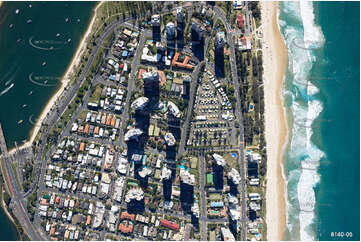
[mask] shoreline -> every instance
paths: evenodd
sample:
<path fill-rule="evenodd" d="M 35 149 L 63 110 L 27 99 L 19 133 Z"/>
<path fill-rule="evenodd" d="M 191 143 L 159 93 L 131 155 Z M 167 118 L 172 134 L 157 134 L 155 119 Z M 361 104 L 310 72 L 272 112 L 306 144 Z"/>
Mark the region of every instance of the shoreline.
<path fill-rule="evenodd" d="M 51 110 L 56 102 L 70 82 L 70 77 L 73 73 L 74 69 L 78 66 L 80 62 L 87 44 L 86 41 L 90 35 L 92 31 L 95 21 L 97 17 L 97 9 L 101 6 L 102 2 L 99 2 L 96 7 L 91 11 L 93 11 L 93 15 L 85 33 L 84 33 L 82 38 L 73 57 L 62 78 L 61 79 L 61 86 L 54 94 L 47 103 L 45 107 L 42 111 L 39 118 L 37 119 L 36 123 L 30 132 L 30 139 L 26 142 L 18 146 L 18 149 L 22 149 L 24 148 L 31 147 L 32 144 L 40 130 L 42 121 Z M 9 154 L 13 154 L 17 148 L 15 147 L 9 150 Z M 0 8 L 2 2 L 0 0 Z"/>
<path fill-rule="evenodd" d="M 265 125 L 267 149 L 267 176 L 266 199 L 267 240 L 275 241 L 283 239 L 286 228 L 286 199 L 285 195 L 286 188 L 283 173 L 284 154 L 288 138 L 288 130 L 286 116 L 286 111 L 284 107 L 283 92 L 283 87 L 284 77 L 287 66 L 287 50 L 282 36 L 279 30 L 277 16 L 278 7 L 278 2 L 261 2 L 261 10 L 263 31 L 262 46 L 264 74 L 265 112 Z"/>

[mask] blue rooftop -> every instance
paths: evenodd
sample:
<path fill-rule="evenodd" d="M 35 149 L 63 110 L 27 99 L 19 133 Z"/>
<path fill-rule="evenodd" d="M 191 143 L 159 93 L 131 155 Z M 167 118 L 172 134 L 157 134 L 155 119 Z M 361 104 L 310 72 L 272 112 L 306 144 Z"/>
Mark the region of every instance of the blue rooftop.
<path fill-rule="evenodd" d="M 115 79 L 115 75 L 110 75 L 109 78 L 110 80 L 114 81 Z"/>
<path fill-rule="evenodd" d="M 210 206 L 213 208 L 219 207 L 223 207 L 224 205 L 224 203 L 220 201 L 221 202 L 211 202 Z"/>

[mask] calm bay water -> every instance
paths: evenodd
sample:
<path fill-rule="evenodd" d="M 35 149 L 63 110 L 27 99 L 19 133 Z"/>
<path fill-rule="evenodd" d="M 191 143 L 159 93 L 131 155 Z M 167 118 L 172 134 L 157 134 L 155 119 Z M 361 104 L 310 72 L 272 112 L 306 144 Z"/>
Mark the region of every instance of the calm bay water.
<path fill-rule="evenodd" d="M 285 157 L 285 174 L 287 178 L 287 231 L 285 237 L 290 240 L 360 240 L 360 74 L 360 11 L 359 2 L 283 2 L 280 9 L 279 24 L 288 49 L 289 60 L 285 86 L 285 101 L 291 133 Z"/>
<path fill-rule="evenodd" d="M 28 139 L 34 123 L 50 98 L 60 86 L 60 80 L 67 68 L 89 23 L 95 2 L 5 2 L 0 9 L 0 51 L 1 55 L 0 62 L 0 118 L 8 146 L 13 148 L 15 140 L 19 145 L 23 140 Z M 23 124 L 18 124 L 19 120 L 23 120 Z M 15 13 L 18 8 L 19 14 Z"/>
<path fill-rule="evenodd" d="M 14 147 L 14 142 L 21 144 L 23 140 L 28 139 L 33 126 L 48 101 L 60 86 L 60 80 L 70 63 L 72 58 L 89 23 L 96 2 L 5 2 L 0 9 L 0 119 L 7 143 L 8 148 Z M 2 233 L 0 240 L 18 240 L 16 230 L 3 211 L 0 211 L 0 226 Z M 22 120 L 21 124 L 17 123 Z"/>

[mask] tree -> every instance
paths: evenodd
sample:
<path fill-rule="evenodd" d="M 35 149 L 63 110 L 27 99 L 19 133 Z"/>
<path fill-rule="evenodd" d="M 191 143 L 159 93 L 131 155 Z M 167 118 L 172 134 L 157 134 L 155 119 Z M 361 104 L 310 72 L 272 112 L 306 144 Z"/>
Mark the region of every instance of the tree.
<path fill-rule="evenodd" d="M 9 206 L 10 202 L 11 202 L 11 198 L 9 194 L 6 192 L 2 195 L 5 196 L 3 198 L 6 205 Z"/>

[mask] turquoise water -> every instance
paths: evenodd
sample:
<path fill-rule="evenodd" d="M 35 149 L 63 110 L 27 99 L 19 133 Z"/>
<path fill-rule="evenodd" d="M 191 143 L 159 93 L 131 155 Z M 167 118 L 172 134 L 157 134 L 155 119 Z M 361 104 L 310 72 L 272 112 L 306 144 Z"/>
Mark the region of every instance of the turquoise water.
<path fill-rule="evenodd" d="M 291 134 L 285 156 L 285 173 L 287 180 L 287 231 L 284 238 L 291 240 L 360 240 L 360 217 L 360 159 L 360 132 L 359 127 L 360 119 L 360 83 L 359 76 L 360 58 L 359 54 L 360 32 L 359 14 L 360 10 L 358 2 L 316 2 L 312 3 L 284 2 L 280 4 L 279 27 L 287 45 L 289 61 L 286 75 L 284 97 Z"/>
<path fill-rule="evenodd" d="M 9 148 L 14 147 L 15 141 L 19 144 L 24 140 L 29 138 L 33 125 L 48 101 L 60 85 L 60 79 L 64 74 L 89 23 L 95 2 L 5 2 L 0 9 L 0 51 L 1 55 L 0 62 L 0 119 Z M 0 212 L 1 240 L 18 240 L 16 230 L 2 210 Z M 47 81 L 48 86 L 35 85 L 32 81 L 43 84 Z M 23 120 L 23 124 L 18 124 L 18 120 Z M 15 14 L 16 9 L 19 9 L 19 13 Z M 46 66 L 41 65 L 45 60 Z M 31 80 L 28 77 L 31 73 Z M 58 32 L 60 36 L 56 37 Z"/>
<path fill-rule="evenodd" d="M 19 145 L 23 140 L 28 139 L 34 123 L 50 98 L 60 86 L 60 80 L 70 63 L 73 56 L 88 25 L 95 2 L 5 2 L 0 9 L 0 51 L 1 55 L 0 62 L 0 118 L 8 146 L 13 148 L 15 140 Z M 20 120 L 24 120 L 21 124 L 17 124 Z M 20 13 L 15 13 L 18 8 Z"/>

